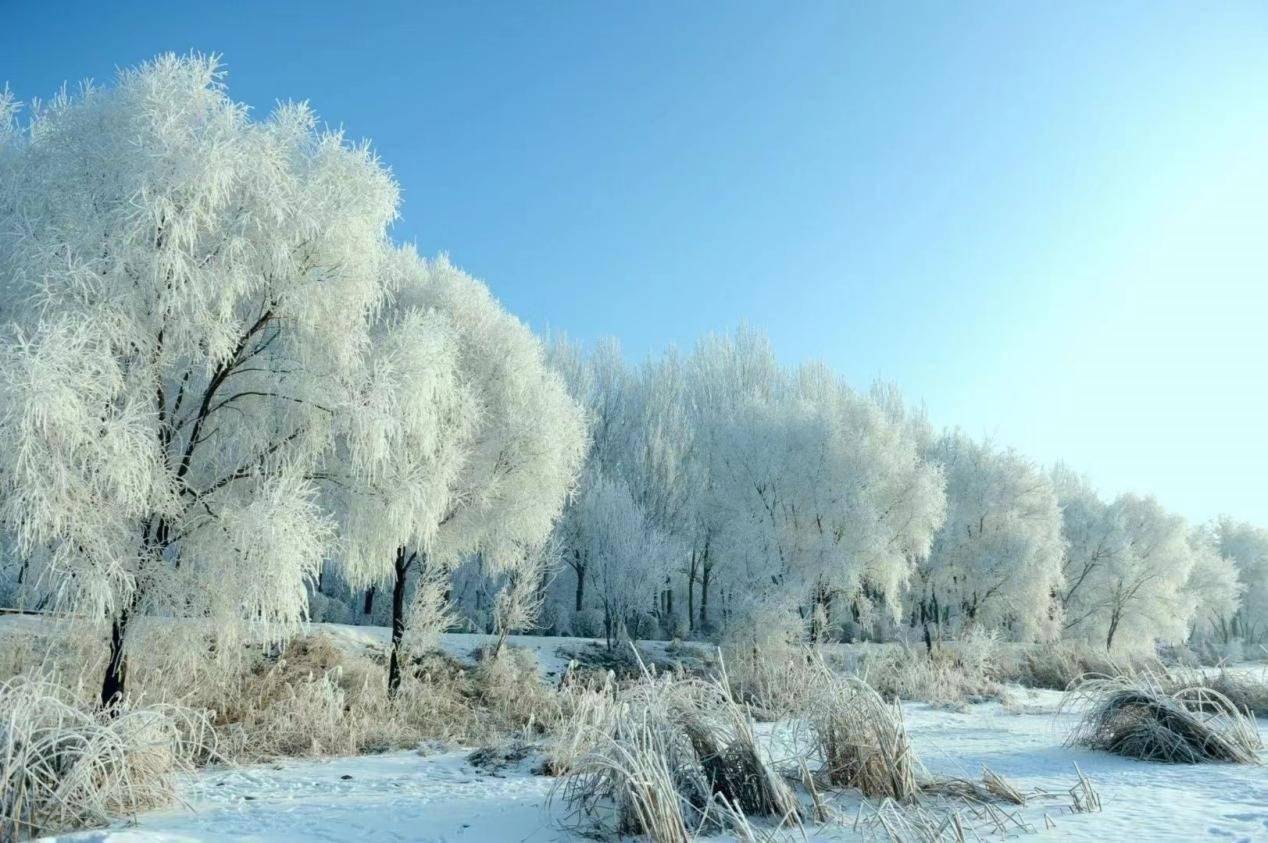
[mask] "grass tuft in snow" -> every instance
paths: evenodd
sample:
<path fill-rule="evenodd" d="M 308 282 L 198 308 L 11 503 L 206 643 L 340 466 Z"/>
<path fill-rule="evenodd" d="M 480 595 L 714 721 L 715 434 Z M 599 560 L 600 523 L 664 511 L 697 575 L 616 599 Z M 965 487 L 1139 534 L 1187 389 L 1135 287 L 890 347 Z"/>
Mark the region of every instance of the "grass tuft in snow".
<path fill-rule="evenodd" d="M 782 825 L 800 825 L 800 806 L 790 788 L 768 763 L 756 741 L 749 713 L 734 700 L 724 677 L 712 682 L 645 670 L 641 679 L 619 687 L 612 681 L 574 691 L 575 703 L 559 730 L 564 739 L 552 752 L 552 763 L 566 765 L 558 789 L 577 816 L 603 833 L 643 834 L 656 841 L 688 841 L 702 831 L 728 830 L 746 840 L 753 834 L 748 816 L 772 817 Z"/>
<path fill-rule="evenodd" d="M 312 757 L 354 755 L 415 747 L 425 741 L 481 745 L 509 738 L 538 737 L 548 732 L 560 716 L 558 695 L 541 681 L 531 654 L 508 647 L 471 668 L 439 653 L 429 653 L 409 661 L 397 693 L 389 696 L 383 665 L 369 656 L 345 652 L 322 635 L 294 639 L 274 658 L 265 658 L 221 684 L 202 687 L 189 699 L 214 710 L 223 756 L 236 761 L 257 761 L 277 757 Z"/>
<path fill-rule="evenodd" d="M 886 798 L 905 803 L 913 800 L 919 790 L 920 765 L 912 752 L 907 736 L 900 706 L 897 701 L 886 702 L 874 688 L 856 677 L 836 675 L 823 666 L 811 689 L 805 716 L 821 761 L 820 777 L 833 787 L 858 789 L 868 798 Z"/>
<path fill-rule="evenodd" d="M 29 677 L 15 677 L 0 685 L 0 841 L 20 840 L 60 831 L 107 823 L 110 818 L 166 804 L 174 800 L 173 774 L 191 769 L 196 761 L 210 754 L 211 731 L 205 715 L 173 705 L 127 706 L 111 713 L 101 713 L 51 682 Z"/>
<path fill-rule="evenodd" d="M 1208 688 L 1224 696 L 1240 711 L 1256 717 L 1268 717 L 1268 672 L 1261 670 L 1255 672 L 1230 670 L 1225 666 L 1221 666 L 1217 673 L 1193 669 L 1169 669 L 1165 675 L 1166 687 L 1175 690 L 1187 687 L 1200 686 Z"/>
<path fill-rule="evenodd" d="M 969 703 L 1004 699 L 1004 690 L 993 677 L 998 671 L 998 642 L 994 635 L 974 631 L 953 646 L 939 644 L 931 652 L 903 645 L 882 648 L 863 662 L 862 677 L 885 698 L 924 702 L 943 707 L 962 708 Z"/>
<path fill-rule="evenodd" d="M 1262 743 L 1255 721 L 1220 692 L 1201 686 L 1189 686 L 1170 692 L 1164 689 L 1164 680 L 1144 674 L 1136 677 L 1087 677 L 1073 687 L 1063 705 L 1079 707 L 1084 711 L 1083 719 L 1069 737 L 1068 743 L 1144 760 L 1174 763 L 1196 763 L 1214 761 L 1257 763 Z"/>

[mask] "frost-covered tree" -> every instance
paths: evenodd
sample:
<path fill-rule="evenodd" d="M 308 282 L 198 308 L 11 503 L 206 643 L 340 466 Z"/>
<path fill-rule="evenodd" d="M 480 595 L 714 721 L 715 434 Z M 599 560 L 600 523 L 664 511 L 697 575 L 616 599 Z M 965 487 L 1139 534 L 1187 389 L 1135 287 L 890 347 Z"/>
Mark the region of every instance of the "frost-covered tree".
<path fill-rule="evenodd" d="M 1053 610 L 1052 596 L 1061 585 L 1063 554 L 1061 514 L 1051 480 L 1030 462 L 1011 450 L 996 449 L 988 443 L 975 441 L 958 431 L 949 432 L 933 443 L 927 456 L 945 469 L 948 515 L 928 557 L 919 567 L 919 587 L 913 591 L 915 620 L 924 624 L 976 624 L 992 629 L 1004 629 L 1020 640 L 1053 638 L 1060 631 L 1059 618 Z"/>
<path fill-rule="evenodd" d="M 873 401 L 855 393 L 823 366 L 809 365 L 792 372 L 781 369 L 764 339 L 743 329 L 733 337 L 713 337 L 703 342 L 691 360 L 703 453 L 709 458 L 708 497 L 721 529 L 710 550 L 726 561 L 725 577 L 732 589 L 768 589 L 773 586 L 801 595 L 808 615 L 836 601 L 865 622 L 878 605 L 895 611 L 915 561 L 926 555 L 945 511 L 941 471 L 922 459 L 916 442 Z"/>
<path fill-rule="evenodd" d="M 461 367 L 458 333 L 448 315 L 416 301 L 430 279 L 427 267 L 410 249 L 400 249 L 384 265 L 393 299 L 376 322 L 358 377 L 351 383 L 349 401 L 358 411 L 348 416 L 341 452 L 343 470 L 330 495 L 339 517 L 344 578 L 354 589 L 390 585 L 392 634 L 389 673 L 392 691 L 400 684 L 399 651 L 407 626 L 406 596 L 407 574 L 414 567 L 426 568 L 431 581 L 443 577 L 443 565 L 417 565 L 420 548 L 424 553 L 432 546 L 443 519 L 456 504 L 455 497 L 471 441 L 480 421 L 476 390 Z"/>
<path fill-rule="evenodd" d="M 1064 534 L 1067 544 L 1065 584 L 1062 591 L 1064 636 L 1101 644 L 1111 651 L 1117 642 L 1122 649 L 1144 649 L 1159 640 L 1178 641 L 1186 637 L 1195 605 L 1184 590 L 1194 563 L 1185 520 L 1166 512 L 1154 499 L 1124 494 L 1107 506 L 1099 500 L 1086 482 L 1064 471 L 1055 482 L 1063 511 Z"/>
<path fill-rule="evenodd" d="M 666 633 L 677 634 L 684 619 L 689 630 L 694 607 L 694 572 L 708 537 L 701 534 L 699 512 L 707 477 L 697 457 L 697 425 L 690 409 L 685 361 L 674 349 L 640 367 L 630 388 L 627 413 L 630 419 L 626 455 L 620 469 L 637 504 L 658 534 L 669 541 L 678 554 L 666 572 L 657 612 Z M 674 599 L 682 584 L 686 599 L 685 613 L 676 608 Z M 681 585 L 674 577 L 682 575 Z"/>
<path fill-rule="evenodd" d="M 557 374 L 547 366 L 541 342 L 525 325 L 506 312 L 483 284 L 453 266 L 445 257 L 427 263 L 408 252 L 401 254 L 390 317 L 379 340 L 369 379 L 358 393 L 377 408 L 348 446 L 354 467 L 369 466 L 348 502 L 348 577 L 355 585 L 390 584 L 392 595 L 392 635 L 389 662 L 389 688 L 400 685 L 400 647 L 407 627 L 406 598 L 408 578 L 418 566 L 452 568 L 477 553 L 485 574 L 510 585 L 539 581 L 540 548 L 549 536 L 581 464 L 584 444 L 583 417 Z M 503 613 L 519 623 L 525 601 L 516 597 Z"/>
<path fill-rule="evenodd" d="M 1192 555 L 1192 567 L 1183 590 L 1192 604 L 1187 610 L 1192 620 L 1192 634 L 1198 638 L 1216 635 L 1226 644 L 1232 639 L 1233 620 L 1239 608 L 1244 587 L 1238 578 L 1238 571 L 1234 560 L 1221 554 L 1217 537 L 1210 529 L 1194 529 L 1189 538 Z"/>
<path fill-rule="evenodd" d="M 570 394 L 582 408 L 586 433 L 584 463 L 588 469 L 587 478 L 609 473 L 617 478 L 630 450 L 632 417 L 629 411 L 632 375 L 623 359 L 618 345 L 612 340 L 601 342 L 588 354 L 581 346 L 559 336 L 549 345 L 548 356 L 551 366 L 560 374 Z M 577 518 L 565 518 L 558 536 L 563 562 L 570 572 L 573 585 L 570 615 L 574 617 L 585 609 L 586 590 L 591 578 L 588 541 L 577 530 L 583 528 L 583 521 Z M 584 479 L 573 504 L 583 495 L 586 483 Z"/>
<path fill-rule="evenodd" d="M 351 146 L 337 133 L 320 131 L 307 107 L 286 104 L 261 121 L 228 97 L 213 59 L 167 57 L 120 74 L 116 86 L 57 96 L 0 139 L 0 301 L 10 326 L 0 365 L 0 514 L 36 584 L 60 606 L 106 622 L 111 644 L 100 697 L 105 705 L 124 694 L 127 656 L 136 620 L 153 614 L 179 616 L 226 637 L 246 619 L 291 627 L 304 617 L 307 586 L 333 545 L 334 525 L 321 505 L 319 489 L 347 407 L 340 404 L 388 291 L 381 268 L 398 199 L 395 182 L 365 146 Z"/>
<path fill-rule="evenodd" d="M 582 549 L 593 584 L 592 590 L 602 611 L 605 636 L 609 647 L 629 637 L 629 626 L 641 610 L 650 608 L 675 556 L 682 550 L 655 528 L 622 480 L 595 472 L 584 484 L 565 518 L 565 529 L 570 544 Z"/>
<path fill-rule="evenodd" d="M 1268 627 L 1268 530 L 1246 523 L 1225 517 L 1218 520 L 1214 528 L 1215 538 L 1220 554 L 1234 562 L 1242 589 L 1241 603 L 1229 634 L 1254 643 L 1261 642 Z"/>

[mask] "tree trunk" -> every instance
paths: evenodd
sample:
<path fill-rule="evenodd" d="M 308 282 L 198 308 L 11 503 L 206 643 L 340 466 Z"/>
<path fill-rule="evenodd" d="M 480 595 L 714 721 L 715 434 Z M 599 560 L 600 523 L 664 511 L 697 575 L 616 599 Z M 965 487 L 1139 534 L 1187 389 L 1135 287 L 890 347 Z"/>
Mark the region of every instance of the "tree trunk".
<path fill-rule="evenodd" d="M 810 639 L 812 643 L 821 643 L 826 636 L 829 618 L 828 611 L 829 604 L 827 590 L 822 584 L 817 584 L 813 590 L 812 595 L 812 603 L 810 611 Z M 822 607 L 822 618 L 819 614 Z"/>
<path fill-rule="evenodd" d="M 368 616 L 372 613 L 375 594 L 375 586 L 371 586 L 366 590 L 364 599 L 363 610 L 363 614 Z"/>
<path fill-rule="evenodd" d="M 699 623 L 699 627 L 702 631 L 707 629 L 709 622 L 708 613 L 709 593 L 709 589 L 711 574 L 711 566 L 707 564 L 703 567 L 701 581 L 701 593 Z"/>
<path fill-rule="evenodd" d="M 585 577 L 585 565 L 578 563 L 574 568 L 576 575 L 574 612 L 582 612 L 583 604 Z"/>
<path fill-rule="evenodd" d="M 932 638 L 930 628 L 930 620 L 931 614 L 928 599 L 922 598 L 919 604 L 919 621 L 923 628 L 923 639 L 926 647 L 927 655 L 932 659 Z"/>
<path fill-rule="evenodd" d="M 697 572 L 697 555 L 694 550 L 692 552 L 690 566 L 687 573 L 687 594 L 688 604 L 687 608 L 688 630 L 689 634 L 695 631 L 696 620 L 695 617 L 695 604 L 694 589 Z"/>
<path fill-rule="evenodd" d="M 128 611 L 124 610 L 112 623 L 111 633 L 110 654 L 105 673 L 101 690 L 100 701 L 103 709 L 112 709 L 121 704 L 125 693 L 126 665 L 124 650 L 128 620 Z"/>
<path fill-rule="evenodd" d="M 502 651 L 508 635 L 508 630 L 504 628 L 500 630 L 500 631 L 491 655 L 489 660 L 496 660 Z"/>
<path fill-rule="evenodd" d="M 404 602 L 408 567 L 409 563 L 406 557 L 406 548 L 400 547 L 397 551 L 395 563 L 395 576 L 392 597 L 392 626 L 389 664 L 388 687 L 389 695 L 394 696 L 401 684 L 400 650 L 405 628 Z"/>
<path fill-rule="evenodd" d="M 1111 649 L 1113 640 L 1115 636 L 1120 617 L 1120 613 L 1116 610 L 1112 616 L 1107 635 L 1106 644 L 1106 649 L 1108 653 Z"/>

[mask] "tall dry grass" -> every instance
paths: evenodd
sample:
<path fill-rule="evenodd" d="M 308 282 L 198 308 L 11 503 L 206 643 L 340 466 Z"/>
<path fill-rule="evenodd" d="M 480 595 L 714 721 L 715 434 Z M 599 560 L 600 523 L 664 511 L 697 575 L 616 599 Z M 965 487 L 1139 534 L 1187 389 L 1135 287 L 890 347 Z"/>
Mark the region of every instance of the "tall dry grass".
<path fill-rule="evenodd" d="M 1143 673 L 1157 674 L 1167 671 L 1162 662 L 1154 655 L 1143 653 L 1108 653 L 1101 647 L 1078 641 L 1058 641 L 1033 644 L 1016 644 L 999 647 L 991 675 L 994 680 L 1026 687 L 1062 691 L 1089 675 L 1112 676 L 1136 675 Z"/>
<path fill-rule="evenodd" d="M 211 689 L 201 701 L 215 712 L 215 725 L 222 738 L 222 754 L 235 761 L 254 761 L 280 756 L 324 756 L 361 754 L 416 747 L 423 741 L 475 745 L 511 737 L 542 737 L 561 715 L 556 694 L 541 681 L 532 655 L 509 647 L 471 667 L 435 652 L 411 661 L 394 696 L 388 694 L 383 665 L 367 657 L 346 653 L 322 635 L 295 639 L 276 659 L 265 659 L 224 686 Z"/>
<path fill-rule="evenodd" d="M 782 825 L 800 825 L 802 811 L 791 789 L 771 766 L 756 739 L 749 712 L 735 700 L 724 677 L 706 680 L 645 670 L 640 679 L 621 685 L 612 681 L 573 690 L 569 716 L 561 724 L 550 761 L 562 775 L 557 790 L 577 823 L 606 834 L 642 834 L 656 841 L 685 842 L 704 832 L 727 830 L 744 838 L 752 834 L 749 817 L 767 817 Z"/>
<path fill-rule="evenodd" d="M 1006 693 L 995 677 L 999 669 L 999 645 L 993 634 L 973 633 L 953 646 L 939 645 L 932 652 L 905 645 L 881 648 L 861 659 L 860 675 L 886 699 L 924 702 L 943 707 L 962 707 L 970 703 L 1003 699 Z"/>
<path fill-rule="evenodd" d="M 837 675 L 821 665 L 815 680 L 807 689 L 805 719 L 814 738 L 813 744 L 818 755 L 820 779 L 832 787 L 855 789 L 870 798 L 887 798 L 903 803 L 912 801 L 919 792 L 923 771 L 910 747 L 899 702 L 886 702 L 876 690 L 857 677 Z"/>
<path fill-rule="evenodd" d="M 1138 759 L 1171 763 L 1195 763 L 1214 761 L 1257 764 L 1262 742 L 1254 718 L 1242 711 L 1222 693 L 1200 685 L 1186 686 L 1173 691 L 1166 690 L 1165 680 L 1145 675 L 1132 677 L 1087 677 L 1073 686 L 1062 705 L 1082 710 L 1082 719 L 1068 739 L 1069 743 Z"/>
<path fill-rule="evenodd" d="M 13 841 L 110 822 L 111 818 L 170 803 L 175 798 L 174 777 L 214 752 L 212 731 L 205 713 L 167 704 L 128 706 L 112 714 L 97 712 L 66 690 L 50 682 L 27 677 L 15 677 L 0 685 L 0 840 Z"/>

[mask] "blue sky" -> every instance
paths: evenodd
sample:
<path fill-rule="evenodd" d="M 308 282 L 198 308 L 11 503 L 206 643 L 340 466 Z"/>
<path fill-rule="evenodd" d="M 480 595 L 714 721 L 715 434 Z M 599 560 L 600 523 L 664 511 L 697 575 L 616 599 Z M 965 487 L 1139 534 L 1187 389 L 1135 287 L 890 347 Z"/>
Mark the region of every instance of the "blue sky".
<path fill-rule="evenodd" d="M 455 3 L 18 3 L 0 0 L 0 75 L 19 97 L 47 96 L 64 80 L 109 80 L 115 70 L 164 51 L 222 53 L 232 95 L 264 112 L 278 99 L 309 99 L 323 119 L 373 143 L 403 185 L 405 204 L 396 235 L 430 253 L 442 250 L 488 282 L 509 308 L 535 326 L 587 340 L 614 334 L 632 358 L 746 321 L 768 332 L 787 362 L 822 357 L 860 386 L 883 376 L 928 405 L 932 419 L 1087 471 L 1106 493 L 1146 491 L 1195 520 L 1224 511 L 1268 525 L 1268 5 L 1261 3 Z"/>

